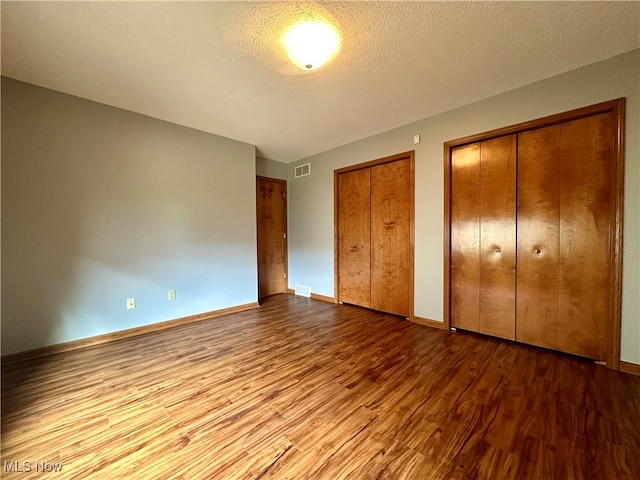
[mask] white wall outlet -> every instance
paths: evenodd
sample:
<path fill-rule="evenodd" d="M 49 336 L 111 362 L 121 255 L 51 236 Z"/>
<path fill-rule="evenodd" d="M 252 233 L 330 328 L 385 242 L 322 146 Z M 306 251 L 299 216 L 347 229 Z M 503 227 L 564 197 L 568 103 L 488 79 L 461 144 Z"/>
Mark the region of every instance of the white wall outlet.
<path fill-rule="evenodd" d="M 168 300 L 175 300 L 176 298 L 176 290 L 168 290 Z"/>
<path fill-rule="evenodd" d="M 126 307 L 128 310 L 133 309 L 135 309 L 135 299 L 133 298 L 128 298 L 126 301 Z"/>

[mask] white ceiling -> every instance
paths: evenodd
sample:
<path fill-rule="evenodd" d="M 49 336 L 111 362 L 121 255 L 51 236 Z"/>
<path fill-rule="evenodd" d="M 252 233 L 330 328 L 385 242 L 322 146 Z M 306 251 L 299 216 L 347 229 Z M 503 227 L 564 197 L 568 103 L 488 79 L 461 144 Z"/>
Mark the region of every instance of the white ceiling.
<path fill-rule="evenodd" d="M 287 163 L 548 77 L 640 47 L 640 1 L 613 2 L 417 2 L 23 2 L 1 2 L 2 74 L 19 80 L 256 145 L 260 156 Z M 292 66 L 278 44 L 283 30 L 297 17 L 320 16 L 337 21 L 344 37 L 341 53 L 331 64 L 313 72 L 304 72 Z"/>

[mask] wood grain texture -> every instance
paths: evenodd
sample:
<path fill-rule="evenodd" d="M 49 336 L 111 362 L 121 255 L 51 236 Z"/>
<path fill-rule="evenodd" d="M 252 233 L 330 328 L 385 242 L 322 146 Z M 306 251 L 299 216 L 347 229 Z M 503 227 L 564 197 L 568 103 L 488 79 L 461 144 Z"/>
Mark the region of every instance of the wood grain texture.
<path fill-rule="evenodd" d="M 518 293 L 516 305 L 517 330 L 516 334 L 519 341 L 536 345 L 545 345 L 544 336 L 549 335 L 559 336 L 560 332 L 556 331 L 560 322 L 558 308 L 559 302 L 560 196 L 561 166 L 558 160 L 560 156 L 560 126 L 551 126 L 518 134 L 518 188 L 517 227 L 518 234 L 517 277 Z"/>
<path fill-rule="evenodd" d="M 118 331 L 114 332 L 62 343 L 10 354 L 2 355 L 1 359 L 3 366 L 10 363 L 36 359 L 47 356 L 86 348 L 94 346 L 113 342 L 140 335 L 143 335 L 168 329 L 187 324 L 204 320 L 209 320 L 228 314 L 241 312 L 259 307 L 259 302 L 251 302 L 251 303 L 239 305 L 165 321 Z"/>
<path fill-rule="evenodd" d="M 311 291 L 310 297 L 313 299 L 323 301 L 329 303 L 336 303 L 335 298 L 333 297 L 323 295 L 312 292 Z"/>
<path fill-rule="evenodd" d="M 614 119 L 610 112 L 587 117 L 562 124 L 561 161 L 562 188 L 561 195 L 560 254 L 560 299 L 559 312 L 564 328 L 561 350 L 594 359 L 608 360 L 607 339 L 611 316 L 610 291 L 615 287 L 610 281 L 612 267 L 611 226 L 613 219 L 611 215 L 614 196 L 612 179 L 616 172 L 613 155 L 614 131 Z"/>
<path fill-rule="evenodd" d="M 256 177 L 257 238 L 257 247 L 258 289 L 260 298 L 271 295 L 286 292 L 288 284 L 287 277 L 288 268 L 287 253 L 287 218 L 286 181 L 262 177 Z"/>
<path fill-rule="evenodd" d="M 510 135 L 480 142 L 480 210 L 479 214 L 480 228 L 480 293 L 479 332 L 512 340 L 515 340 L 516 249 L 516 135 Z"/>
<path fill-rule="evenodd" d="M 352 304 L 413 318 L 415 193 L 414 150 L 339 169 L 334 171 L 335 277 L 338 302 Z"/>
<path fill-rule="evenodd" d="M 414 324 L 398 317 L 352 306 L 331 304 L 291 295 L 269 296 L 261 308 L 36 360 L 2 366 L 2 479 L 10 479 L 259 479 L 333 480 L 350 479 L 546 479 L 601 480 L 638 478 L 640 471 L 640 378 L 603 368 L 575 357 L 464 332 L 451 333 Z M 49 474 L 15 471 L 27 461 L 61 465 L 61 471 Z"/>
<path fill-rule="evenodd" d="M 410 320 L 417 324 L 441 330 L 449 330 L 445 326 L 443 322 L 423 317 L 415 316 Z"/>
<path fill-rule="evenodd" d="M 411 160 L 408 158 L 371 167 L 371 306 L 375 309 L 408 317 L 411 316 L 413 310 L 411 288 L 413 284 L 413 253 L 411 212 L 413 208 L 412 188 L 413 182 Z"/>
<path fill-rule="evenodd" d="M 518 340 L 599 360 L 610 360 L 609 341 L 612 315 L 611 292 L 614 288 L 612 273 L 614 269 L 612 238 L 612 206 L 615 202 L 615 183 L 614 138 L 615 119 L 611 113 L 603 113 L 524 133 L 519 135 L 518 212 L 519 251 L 518 258 Z"/>
<path fill-rule="evenodd" d="M 480 159 L 480 143 L 454 148 L 451 152 L 451 174 L 450 253 L 450 323 L 453 327 L 477 332 L 480 328 Z"/>
<path fill-rule="evenodd" d="M 337 254 L 339 267 L 338 282 L 338 295 L 339 301 L 367 307 L 371 306 L 371 192 L 370 169 L 366 168 L 342 173 L 337 176 L 337 226 L 338 248 Z"/>
<path fill-rule="evenodd" d="M 540 156 L 539 162 L 552 162 L 545 167 L 541 164 L 518 167 L 518 187 L 526 170 L 530 168 L 538 177 L 524 180 L 541 189 L 549 188 L 550 198 L 528 191 L 523 198 L 530 197 L 520 209 L 520 192 L 518 188 L 518 232 L 529 232 L 522 242 L 518 238 L 516 291 L 520 304 L 517 308 L 516 325 L 516 341 L 520 331 L 529 330 L 524 336 L 542 337 L 556 327 L 543 327 L 546 319 L 560 316 L 555 305 L 562 303 L 559 298 L 560 290 L 551 288 L 560 282 L 560 245 L 564 240 L 565 248 L 588 243 L 580 237 L 580 224 L 584 223 L 586 233 L 595 224 L 599 240 L 605 237 L 603 228 L 608 230 L 608 253 L 599 260 L 603 268 L 596 277 L 599 291 L 585 303 L 587 310 L 608 304 L 608 313 L 602 313 L 598 327 L 598 353 L 610 369 L 618 369 L 620 362 L 622 275 L 622 255 L 624 160 L 624 140 L 625 98 L 609 101 L 446 142 L 444 146 L 444 264 L 444 326 L 455 326 L 456 302 L 475 301 L 456 289 L 455 282 L 460 279 L 460 272 L 474 278 L 473 267 L 455 272 L 459 252 L 456 252 L 456 210 L 454 190 L 456 175 L 453 159 L 456 153 L 472 145 L 507 135 L 516 134 L 533 142 L 529 145 L 518 145 L 518 157 L 521 151 Z M 552 143 L 545 146 L 540 144 L 548 127 L 551 131 L 563 124 L 581 121 L 590 117 L 607 118 L 606 137 L 593 129 L 585 145 L 596 143 L 595 151 L 605 151 L 607 172 L 598 186 L 583 198 L 589 206 L 582 209 L 582 214 L 594 207 L 593 218 L 574 212 L 572 223 L 564 224 L 564 232 L 574 234 L 560 238 L 560 200 L 569 198 L 560 190 L 561 164 L 552 158 L 561 147 Z M 600 215 L 606 208 L 602 204 L 596 209 L 598 190 L 605 188 L 606 182 L 608 190 L 608 218 L 603 222 Z M 472 307 L 464 316 L 460 328 L 477 331 Z M 571 300 L 564 306 L 567 312 L 579 310 L 578 300 Z M 582 189 L 583 195 L 589 188 L 578 180 L 577 191 Z M 529 325 L 518 326 L 518 318 L 522 317 L 526 321 L 530 317 Z M 581 146 L 574 140 L 574 148 L 579 158 Z M 537 291 L 541 292 L 538 302 L 530 296 Z M 578 278 L 577 269 L 564 276 Z M 608 285 L 603 289 L 601 280 L 608 275 Z M 582 174 L 567 172 L 567 176 L 578 178 Z M 469 282 L 469 294 L 473 297 L 473 282 Z M 592 342 L 589 355 L 593 355 L 595 350 Z M 557 259 L 554 266 L 549 263 L 553 258 Z M 525 258 L 525 255 L 538 255 L 534 258 Z M 463 201 L 462 208 L 470 208 Z M 573 135 L 567 130 L 568 140 Z M 521 278 L 527 282 L 520 285 Z M 571 349 L 576 352 L 585 350 Z"/>
<path fill-rule="evenodd" d="M 634 375 L 640 376 L 640 364 L 635 364 L 630 362 L 620 361 L 620 371 L 626 373 Z"/>
<path fill-rule="evenodd" d="M 464 329 L 509 339 L 515 339 L 515 321 L 516 201 L 516 135 L 509 135 L 452 149 L 451 228 L 451 304 L 452 326 Z"/>

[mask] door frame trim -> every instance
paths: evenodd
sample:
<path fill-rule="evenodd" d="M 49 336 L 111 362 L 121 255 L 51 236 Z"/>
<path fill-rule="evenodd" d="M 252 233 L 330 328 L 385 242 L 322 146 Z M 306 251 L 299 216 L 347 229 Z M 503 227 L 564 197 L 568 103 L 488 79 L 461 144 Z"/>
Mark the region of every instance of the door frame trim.
<path fill-rule="evenodd" d="M 622 272 L 624 167 L 625 97 L 612 100 L 544 117 L 521 123 L 445 142 L 444 147 L 444 277 L 443 319 L 444 327 L 448 331 L 451 327 L 450 271 L 451 267 L 451 152 L 453 148 L 506 135 L 515 134 L 603 113 L 611 112 L 616 119 L 616 127 L 613 156 L 616 170 L 612 187 L 613 194 L 612 217 L 610 236 L 612 240 L 611 245 L 612 270 L 610 274 L 613 287 L 610 292 L 611 317 L 609 321 L 609 335 L 607 339 L 608 349 L 607 367 L 616 370 L 620 369 L 620 348 L 622 297 Z"/>
<path fill-rule="evenodd" d="M 408 319 L 413 321 L 415 308 L 414 301 L 415 267 L 415 149 L 405 152 L 373 160 L 336 169 L 334 171 L 334 282 L 334 293 L 335 303 L 341 303 L 339 296 L 338 280 L 339 276 L 338 253 L 339 248 L 338 227 L 338 178 L 339 174 L 392 162 L 400 160 L 409 159 L 411 175 L 410 182 L 410 263 L 409 267 L 411 280 L 408 286 L 410 299 L 410 311 Z"/>

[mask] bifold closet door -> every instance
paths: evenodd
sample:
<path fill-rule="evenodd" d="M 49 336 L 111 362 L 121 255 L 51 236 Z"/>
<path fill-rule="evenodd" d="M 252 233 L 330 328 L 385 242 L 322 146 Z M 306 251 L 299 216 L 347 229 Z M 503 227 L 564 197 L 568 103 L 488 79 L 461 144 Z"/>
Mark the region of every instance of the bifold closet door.
<path fill-rule="evenodd" d="M 338 301 L 357 305 L 411 318 L 413 307 L 413 210 L 414 206 L 413 151 L 340 170 L 335 171 L 336 213 L 336 276 Z"/>
<path fill-rule="evenodd" d="M 371 191 L 370 168 L 365 168 L 341 173 L 337 177 L 337 188 L 339 201 L 337 206 L 338 228 L 338 293 L 340 301 L 366 307 L 371 307 L 371 262 L 370 258 L 371 250 Z"/>
<path fill-rule="evenodd" d="M 613 276 L 613 228 L 616 172 L 614 149 L 616 118 L 613 113 L 602 113 L 556 125 L 520 133 L 518 140 L 518 179 L 517 340 L 523 342 L 600 360 L 608 359 L 610 347 L 607 343 L 611 321 L 611 291 L 615 284 Z"/>
<path fill-rule="evenodd" d="M 408 317 L 411 313 L 411 288 L 413 280 L 412 265 L 411 221 L 412 197 L 411 192 L 412 168 L 410 159 L 403 159 L 371 167 L 371 308 Z"/>
<path fill-rule="evenodd" d="M 451 228 L 450 310 L 451 326 L 509 339 L 515 339 L 516 244 L 516 135 L 510 135 L 454 148 L 451 154 Z"/>

